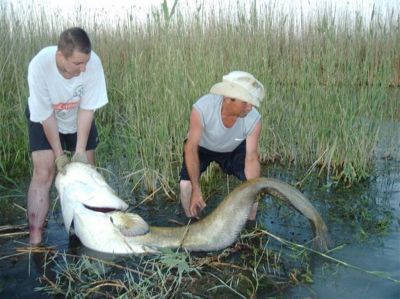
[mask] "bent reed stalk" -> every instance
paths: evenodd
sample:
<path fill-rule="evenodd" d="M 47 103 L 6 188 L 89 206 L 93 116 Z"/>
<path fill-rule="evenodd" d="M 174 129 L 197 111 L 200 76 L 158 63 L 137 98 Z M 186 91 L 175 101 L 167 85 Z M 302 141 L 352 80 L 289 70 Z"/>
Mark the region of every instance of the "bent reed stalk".
<path fill-rule="evenodd" d="M 206 11 L 201 7 L 192 15 L 180 4 L 165 15 L 165 6 L 160 11 L 154 10 L 144 24 L 136 21 L 133 9 L 110 25 L 98 20 L 95 13 L 80 9 L 72 16 L 61 20 L 57 15 L 28 6 L 18 10 L 2 1 L 0 16 L 0 127 L 0 155 L 1 183 L 6 178 L 22 177 L 28 173 L 30 166 L 27 145 L 26 121 L 24 111 L 28 94 L 26 76 L 28 62 L 42 47 L 56 43 L 59 32 L 67 26 L 84 26 L 92 39 L 94 49 L 101 57 L 106 74 L 110 104 L 96 113 L 101 141 L 98 151 L 98 164 L 115 164 L 115 168 L 131 174 L 132 182 L 142 181 L 143 187 L 150 192 L 162 186 L 175 187 L 182 159 L 182 145 L 185 138 L 191 105 L 227 72 L 237 69 L 251 72 L 265 84 L 267 93 L 265 101 L 260 109 L 263 117 L 263 130 L 259 148 L 261 161 L 279 161 L 301 165 L 313 165 L 332 179 L 352 183 L 369 176 L 382 121 L 399 121 L 400 109 L 392 87 L 398 87 L 400 82 L 399 60 L 400 29 L 397 25 L 398 10 L 384 18 L 378 14 L 373 15 L 368 26 L 363 25 L 365 21 L 361 16 L 354 18 L 337 16 L 329 9 L 321 10 L 314 19 L 301 18 L 302 22 L 271 5 L 251 6 L 249 15 L 242 11 L 239 3 L 233 15 L 222 9 Z"/>

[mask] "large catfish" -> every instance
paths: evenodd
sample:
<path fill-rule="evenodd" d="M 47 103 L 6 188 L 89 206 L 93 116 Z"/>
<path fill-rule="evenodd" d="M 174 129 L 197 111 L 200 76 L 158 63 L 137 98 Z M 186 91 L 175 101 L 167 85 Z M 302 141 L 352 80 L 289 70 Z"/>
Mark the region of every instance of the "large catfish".
<path fill-rule="evenodd" d="M 60 196 L 63 217 L 66 229 L 69 233 L 73 222 L 74 233 L 86 247 L 101 252 L 119 254 L 132 254 L 155 253 L 162 248 L 176 248 L 181 247 L 191 251 L 209 251 L 220 250 L 229 246 L 235 241 L 246 222 L 252 206 L 260 193 L 267 193 L 282 200 L 291 207 L 297 210 L 310 220 L 315 233 L 314 244 L 321 250 L 327 250 L 328 232 L 326 225 L 319 214 L 303 194 L 292 186 L 284 182 L 270 178 L 259 178 L 246 181 L 233 190 L 220 204 L 215 210 L 204 218 L 190 225 L 177 227 L 164 227 L 150 226 L 137 214 L 125 212 L 128 206 L 123 200 L 118 197 L 95 167 L 84 163 L 74 162 L 67 165 L 64 173 L 59 173 L 56 178 L 56 187 Z"/>

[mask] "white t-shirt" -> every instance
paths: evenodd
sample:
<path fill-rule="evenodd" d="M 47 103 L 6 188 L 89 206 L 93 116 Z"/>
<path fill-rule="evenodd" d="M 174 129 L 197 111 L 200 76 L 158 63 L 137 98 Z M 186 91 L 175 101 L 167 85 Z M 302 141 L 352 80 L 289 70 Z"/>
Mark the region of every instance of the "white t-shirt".
<path fill-rule="evenodd" d="M 64 78 L 58 70 L 56 63 L 57 46 L 50 46 L 41 50 L 31 61 L 29 65 L 28 72 L 29 97 L 28 102 L 30 113 L 30 120 L 33 122 L 42 122 L 51 116 L 54 110 L 57 121 L 59 132 L 64 134 L 75 133 L 77 130 L 77 112 L 79 107 L 88 110 L 95 110 L 103 106 L 108 103 L 107 93 L 104 73 L 101 61 L 95 52 L 91 51 L 90 58 L 86 66 L 86 70 L 76 77 L 69 79 Z"/>
<path fill-rule="evenodd" d="M 244 141 L 247 137 L 254 129 L 257 123 L 260 121 L 261 117 L 260 113 L 253 107 L 251 111 L 244 117 L 238 117 L 234 125 L 229 128 L 225 127 L 222 120 L 221 112 L 223 100 L 223 96 L 212 94 L 208 94 L 201 97 L 192 107 L 199 112 L 203 129 L 203 131 L 200 142 L 200 146 L 215 152 L 231 152 Z"/>

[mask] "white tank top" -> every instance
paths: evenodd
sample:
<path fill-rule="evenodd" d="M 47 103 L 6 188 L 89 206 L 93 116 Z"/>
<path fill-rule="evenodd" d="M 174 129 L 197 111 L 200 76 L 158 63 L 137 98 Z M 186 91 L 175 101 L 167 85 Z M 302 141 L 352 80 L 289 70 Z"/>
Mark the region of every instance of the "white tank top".
<path fill-rule="evenodd" d="M 193 106 L 194 109 L 199 112 L 203 129 L 203 133 L 200 142 L 200 146 L 216 152 L 231 152 L 241 143 L 245 140 L 248 135 L 253 131 L 258 121 L 260 121 L 261 117 L 260 113 L 253 107 L 251 111 L 244 117 L 238 117 L 235 123 L 232 127 L 228 128 L 224 126 L 221 115 L 223 96 L 212 94 L 208 94 L 201 97 Z"/>

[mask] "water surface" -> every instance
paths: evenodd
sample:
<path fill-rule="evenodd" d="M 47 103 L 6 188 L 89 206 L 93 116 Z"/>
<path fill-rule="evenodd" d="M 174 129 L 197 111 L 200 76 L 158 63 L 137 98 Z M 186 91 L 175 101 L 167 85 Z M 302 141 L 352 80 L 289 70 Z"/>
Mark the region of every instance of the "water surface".
<path fill-rule="evenodd" d="M 313 283 L 300 283 L 291 287 L 281 294 L 279 298 L 338 298 L 391 299 L 400 298 L 400 284 L 392 282 L 389 277 L 400 282 L 400 147 L 398 144 L 397 156 L 386 157 L 383 149 L 378 147 L 373 175 L 366 181 L 355 185 L 349 188 L 342 185 L 328 185 L 315 176 L 311 176 L 305 184 L 299 188 L 307 196 L 324 218 L 329 228 L 335 250 L 328 254 L 336 259 L 359 268 L 344 266 L 317 255 L 309 256 Z M 26 248 L 28 240 L 26 234 L 18 238 L 10 239 L 0 238 L 0 298 L 45 298 L 52 297 L 43 292 L 32 292 L 43 285 L 39 280 L 43 273 L 42 260 L 36 255 L 30 256 L 26 254 L 18 255 L 18 248 Z M 258 225 L 276 235 L 296 243 L 311 247 L 307 242 L 313 237 L 308 221 L 293 211 L 281 205 L 274 198 L 264 197 L 258 216 Z M 107 257 L 86 249 L 76 241 L 71 243 L 64 229 L 61 217 L 56 204 L 49 214 L 47 228 L 44 236 L 45 244 L 55 249 L 75 254 L 85 254 L 107 259 Z M 186 221 L 178 203 L 165 200 L 158 200 L 141 206 L 137 212 L 152 224 L 173 226 L 169 220 Z M 293 184 L 304 178 L 305 170 L 270 166 L 263 169 L 263 176 L 274 177 Z M 282 252 L 282 257 L 289 264 L 297 261 L 291 261 L 292 250 L 272 238 L 268 246 Z M 215 199 L 207 205 L 208 212 L 218 203 L 219 199 Z M 382 271 L 381 276 L 373 275 L 365 271 Z M 266 298 L 270 294 L 258 294 L 260 298 Z M 22 216 L 20 222 L 25 223 Z"/>

